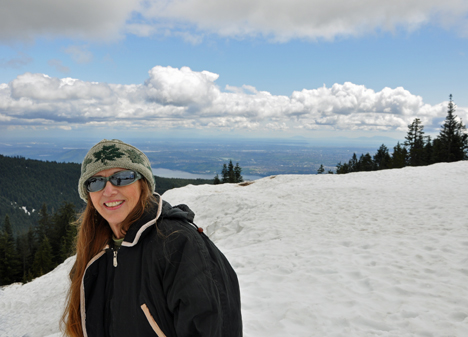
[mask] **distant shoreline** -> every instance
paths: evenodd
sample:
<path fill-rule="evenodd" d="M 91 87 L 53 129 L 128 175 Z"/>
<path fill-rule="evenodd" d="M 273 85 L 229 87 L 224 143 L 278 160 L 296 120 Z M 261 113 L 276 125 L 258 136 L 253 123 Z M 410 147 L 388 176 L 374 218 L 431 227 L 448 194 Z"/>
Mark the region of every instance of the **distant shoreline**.
<path fill-rule="evenodd" d="M 182 171 L 178 170 L 174 170 L 163 168 L 152 168 L 154 175 L 165 178 L 170 178 L 193 179 L 214 179 L 215 174 L 199 174 Z M 244 180 L 256 180 L 262 178 L 262 176 L 254 175 L 243 175 Z"/>

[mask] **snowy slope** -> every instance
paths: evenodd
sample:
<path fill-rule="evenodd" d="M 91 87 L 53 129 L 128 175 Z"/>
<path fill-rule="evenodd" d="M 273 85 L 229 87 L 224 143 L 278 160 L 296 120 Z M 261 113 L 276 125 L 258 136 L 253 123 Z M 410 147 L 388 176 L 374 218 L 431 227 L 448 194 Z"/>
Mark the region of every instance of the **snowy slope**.
<path fill-rule="evenodd" d="M 460 336 L 468 336 L 468 161 L 424 167 L 342 175 L 285 175 L 265 178 L 248 185 L 190 186 L 166 192 L 163 198 L 173 204 L 186 203 L 196 212 L 196 221 L 224 252 L 238 273 L 243 301 L 244 335 L 248 337 L 294 336 Z M 14 285 L 0 290 L 0 336 L 47 336 L 58 332 L 58 322 L 66 286 L 66 275 L 72 263 L 70 259 L 53 272 L 23 286 Z"/>

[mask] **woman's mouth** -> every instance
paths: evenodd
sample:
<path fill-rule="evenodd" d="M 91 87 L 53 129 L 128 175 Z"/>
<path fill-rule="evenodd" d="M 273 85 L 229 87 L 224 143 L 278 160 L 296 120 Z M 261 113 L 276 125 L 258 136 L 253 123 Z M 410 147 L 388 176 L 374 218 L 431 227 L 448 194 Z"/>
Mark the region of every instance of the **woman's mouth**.
<path fill-rule="evenodd" d="M 115 208 L 121 205 L 124 201 L 122 200 L 120 201 L 113 201 L 105 203 L 104 204 L 105 207 L 110 208 Z"/>

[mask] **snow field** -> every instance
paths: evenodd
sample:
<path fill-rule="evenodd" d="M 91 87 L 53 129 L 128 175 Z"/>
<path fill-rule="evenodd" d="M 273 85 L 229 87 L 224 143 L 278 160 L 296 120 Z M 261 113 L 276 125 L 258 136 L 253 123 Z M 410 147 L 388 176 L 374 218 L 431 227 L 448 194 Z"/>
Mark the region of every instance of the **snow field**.
<path fill-rule="evenodd" d="M 164 197 L 171 203 L 188 203 L 197 214 L 195 222 L 202 226 L 228 257 L 238 273 L 241 285 L 246 336 L 468 336 L 468 223 L 466 213 L 468 201 L 468 162 L 451 164 L 440 164 L 427 167 L 342 175 L 300 176 L 286 175 L 261 179 L 248 186 L 225 185 L 197 187 L 193 186 L 167 192 Z"/>

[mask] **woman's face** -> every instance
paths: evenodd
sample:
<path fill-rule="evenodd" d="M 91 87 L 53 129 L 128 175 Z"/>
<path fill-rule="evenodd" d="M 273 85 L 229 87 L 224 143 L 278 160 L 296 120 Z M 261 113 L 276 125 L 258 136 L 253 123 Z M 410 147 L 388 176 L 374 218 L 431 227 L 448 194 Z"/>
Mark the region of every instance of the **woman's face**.
<path fill-rule="evenodd" d="M 90 198 L 95 208 L 99 213 L 109 224 L 116 238 L 120 238 L 123 237 L 121 230 L 122 223 L 133 209 L 134 209 L 140 198 L 141 192 L 141 180 L 129 185 L 116 187 L 108 181 L 104 189 L 97 192 L 89 192 Z M 124 170 L 123 168 L 113 168 L 98 172 L 95 176 L 107 177 L 117 172 Z"/>

